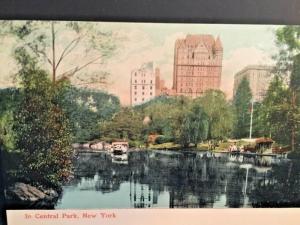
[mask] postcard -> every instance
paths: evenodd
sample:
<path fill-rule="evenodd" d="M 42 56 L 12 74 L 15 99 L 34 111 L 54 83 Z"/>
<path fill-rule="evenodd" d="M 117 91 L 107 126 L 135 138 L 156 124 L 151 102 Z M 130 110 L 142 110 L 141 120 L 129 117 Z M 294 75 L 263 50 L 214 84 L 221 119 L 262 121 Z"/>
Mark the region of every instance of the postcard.
<path fill-rule="evenodd" d="M 6 213 L 13 222 L 13 215 L 20 219 L 19 224 L 31 224 L 23 221 L 27 209 L 32 218 L 32 224 L 38 224 L 35 215 L 43 212 L 60 217 L 67 209 L 79 217 L 83 211 L 99 213 L 132 214 L 151 218 L 154 212 L 166 217 L 172 214 L 187 216 L 184 208 L 195 208 L 190 212 L 195 216 L 213 212 L 223 213 L 232 212 L 227 208 L 248 208 L 240 211 L 250 218 L 261 210 L 249 208 L 294 208 L 284 214 L 277 214 L 278 210 L 264 212 L 284 217 L 299 211 L 300 195 L 300 26 L 292 25 L 182 24 L 62 21 L 27 21 L 8 20 L 0 22 L 0 156 L 2 174 L 0 178 L 1 214 L 4 221 Z"/>

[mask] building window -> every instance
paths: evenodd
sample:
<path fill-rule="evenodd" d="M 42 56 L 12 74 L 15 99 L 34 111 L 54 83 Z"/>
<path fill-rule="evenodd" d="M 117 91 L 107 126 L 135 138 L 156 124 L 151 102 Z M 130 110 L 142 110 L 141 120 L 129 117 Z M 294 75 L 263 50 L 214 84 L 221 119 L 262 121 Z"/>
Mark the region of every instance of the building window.
<path fill-rule="evenodd" d="M 152 96 L 152 92 L 150 92 L 151 97 Z"/>
<path fill-rule="evenodd" d="M 134 92 L 135 95 L 137 95 L 137 92 Z"/>
<path fill-rule="evenodd" d="M 152 84 L 152 80 L 150 80 L 151 85 Z"/>
<path fill-rule="evenodd" d="M 135 71 L 135 76 L 137 76 L 137 73 Z"/>
<path fill-rule="evenodd" d="M 137 83 L 137 80 L 135 80 L 135 83 Z"/>
<path fill-rule="evenodd" d="M 142 95 L 144 95 L 144 92 L 142 92 Z"/>
<path fill-rule="evenodd" d="M 152 90 L 152 86 L 150 86 L 151 91 Z"/>
<path fill-rule="evenodd" d="M 137 86 L 134 86 L 135 89 L 137 89 Z"/>
<path fill-rule="evenodd" d="M 133 100 L 137 101 L 137 98 L 136 98 Z"/>
<path fill-rule="evenodd" d="M 143 91 L 145 88 L 143 85 L 142 87 Z"/>
<path fill-rule="evenodd" d="M 142 101 L 144 101 L 144 98 L 142 98 Z"/>

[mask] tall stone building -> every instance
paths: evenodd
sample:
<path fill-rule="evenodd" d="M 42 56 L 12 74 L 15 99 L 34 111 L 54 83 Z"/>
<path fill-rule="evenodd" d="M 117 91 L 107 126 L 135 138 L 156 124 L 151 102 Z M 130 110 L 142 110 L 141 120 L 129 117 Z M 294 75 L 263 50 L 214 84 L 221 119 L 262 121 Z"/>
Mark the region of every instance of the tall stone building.
<path fill-rule="evenodd" d="M 266 93 L 273 76 L 272 75 L 273 66 L 261 65 L 249 65 L 237 73 L 234 78 L 234 83 L 233 96 L 235 96 L 238 87 L 241 81 L 244 77 L 249 81 L 250 87 L 252 94 L 253 100 L 258 102 L 262 101 L 265 96 Z"/>
<path fill-rule="evenodd" d="M 150 100 L 155 97 L 156 80 L 155 73 L 153 67 L 153 63 L 151 62 L 141 66 L 141 68 L 133 70 L 131 74 L 130 89 L 130 97 L 131 105 L 137 105 L 145 102 Z"/>
<path fill-rule="evenodd" d="M 174 95 L 174 94 L 173 90 L 168 88 L 165 83 L 165 81 L 163 78 L 162 80 L 160 74 L 160 70 L 161 69 L 157 68 L 155 70 L 156 83 L 155 81 L 155 92 L 156 90 L 155 94 L 156 96 L 169 95 Z"/>
<path fill-rule="evenodd" d="M 160 74 L 160 70 L 161 69 L 157 68 L 155 70 L 155 90 L 156 96 L 157 96 L 161 95 L 162 91 L 162 90 L 165 86 L 164 80 L 161 80 Z"/>
<path fill-rule="evenodd" d="M 173 84 L 173 89 L 177 95 L 185 95 L 193 97 L 196 97 L 203 94 L 206 90 L 213 89 L 219 89 L 221 82 L 222 63 L 223 53 L 223 49 L 221 41 L 219 37 L 215 38 L 211 35 L 187 35 L 185 39 L 178 39 L 175 44 L 174 59 Z"/>

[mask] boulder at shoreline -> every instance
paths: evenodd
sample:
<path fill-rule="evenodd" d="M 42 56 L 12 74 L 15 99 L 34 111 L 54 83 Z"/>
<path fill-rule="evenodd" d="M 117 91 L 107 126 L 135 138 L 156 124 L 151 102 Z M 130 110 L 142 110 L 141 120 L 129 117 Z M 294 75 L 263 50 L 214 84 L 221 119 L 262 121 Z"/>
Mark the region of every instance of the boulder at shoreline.
<path fill-rule="evenodd" d="M 56 191 L 52 189 L 48 189 L 42 190 L 35 187 L 31 185 L 19 182 L 17 182 L 6 190 L 6 199 L 10 202 L 18 202 L 23 205 L 38 205 L 42 204 L 43 205 L 47 205 L 49 202 L 49 205 L 53 205 L 53 202 L 56 202 L 56 200 L 59 196 L 59 195 Z"/>

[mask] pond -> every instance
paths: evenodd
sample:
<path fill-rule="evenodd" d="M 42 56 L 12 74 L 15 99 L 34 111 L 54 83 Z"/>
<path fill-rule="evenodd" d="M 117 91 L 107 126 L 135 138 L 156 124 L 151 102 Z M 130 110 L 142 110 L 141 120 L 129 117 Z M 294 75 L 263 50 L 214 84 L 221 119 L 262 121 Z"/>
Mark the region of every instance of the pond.
<path fill-rule="evenodd" d="M 99 153 L 80 153 L 74 162 L 74 179 L 63 187 L 63 193 L 56 205 L 56 209 L 137 208 L 150 208 L 154 207 L 161 208 L 216 208 L 251 207 L 300 207 L 300 162 L 291 161 L 286 159 L 276 160 L 270 157 L 252 158 L 248 159 L 239 155 L 232 155 L 223 153 L 215 154 L 204 152 L 183 151 L 179 152 L 163 151 L 148 151 L 132 151 L 122 156 L 115 156 L 105 152 Z"/>

